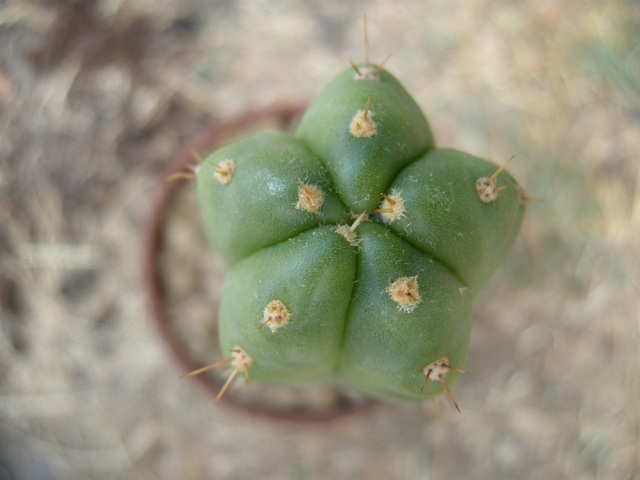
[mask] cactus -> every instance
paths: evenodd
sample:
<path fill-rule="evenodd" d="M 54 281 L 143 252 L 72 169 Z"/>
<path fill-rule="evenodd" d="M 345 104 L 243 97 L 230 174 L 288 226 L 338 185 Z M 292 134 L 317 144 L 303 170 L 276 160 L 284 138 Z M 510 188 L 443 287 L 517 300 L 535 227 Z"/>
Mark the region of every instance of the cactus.
<path fill-rule="evenodd" d="M 472 300 L 500 264 L 514 242 L 523 217 L 525 194 L 503 167 L 457 150 L 436 148 L 427 118 L 401 84 L 384 67 L 366 63 L 341 72 L 308 108 L 294 133 L 261 133 L 224 146 L 207 157 L 197 170 L 197 196 L 205 232 L 227 267 L 219 314 L 220 343 L 232 356 L 209 367 L 229 363 L 233 369 L 229 381 L 240 372 L 254 381 L 277 383 L 339 381 L 378 398 L 394 400 L 423 400 L 446 391 L 458 408 L 449 388 L 465 368 L 471 332 Z"/>

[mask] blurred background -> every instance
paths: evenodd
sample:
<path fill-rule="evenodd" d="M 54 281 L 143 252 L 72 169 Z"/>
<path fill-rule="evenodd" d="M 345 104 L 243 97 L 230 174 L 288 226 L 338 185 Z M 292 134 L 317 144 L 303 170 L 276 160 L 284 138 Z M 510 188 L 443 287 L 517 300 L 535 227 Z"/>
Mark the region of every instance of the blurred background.
<path fill-rule="evenodd" d="M 0 0 L 0 479 L 6 479 L 426 479 L 640 479 L 640 241 L 640 4 L 634 0 L 431 1 L 171 0 Z M 388 404 L 337 421 L 314 425 L 272 421 L 227 410 L 190 381 L 178 381 L 180 370 L 151 322 L 141 286 L 141 229 L 168 160 L 192 133 L 208 123 L 280 101 L 307 101 L 340 71 L 364 57 L 362 18 L 368 15 L 371 61 L 393 54 L 387 66 L 414 96 L 429 117 L 438 145 L 459 148 L 500 163 L 516 154 L 509 170 L 538 202 L 530 202 L 521 235 L 508 260 L 476 302 L 476 320 L 467 375 L 453 389 L 462 411 L 459 415 L 445 399 L 428 405 Z"/>

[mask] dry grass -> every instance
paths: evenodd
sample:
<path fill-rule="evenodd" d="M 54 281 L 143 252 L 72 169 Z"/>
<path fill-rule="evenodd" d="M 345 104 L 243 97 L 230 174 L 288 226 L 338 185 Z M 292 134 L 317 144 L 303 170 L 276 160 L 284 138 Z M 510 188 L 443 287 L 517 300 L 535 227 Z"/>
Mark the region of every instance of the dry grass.
<path fill-rule="evenodd" d="M 637 154 L 640 149 L 640 11 L 635 1 L 499 1 L 367 2 L 107 0 L 92 2 L 7 0 L 0 5 L 0 478 L 67 479 L 261 478 L 554 479 L 640 479 L 639 295 L 640 291 L 640 196 Z M 454 387 L 463 414 L 459 415 L 444 401 L 436 413 L 415 405 L 391 405 L 323 427 L 268 422 L 226 411 L 185 380 L 149 321 L 140 286 L 139 264 L 140 230 L 162 167 L 188 134 L 206 122 L 279 99 L 298 100 L 310 97 L 337 72 L 362 57 L 361 14 L 368 13 L 374 60 L 393 52 L 389 65 L 426 110 L 440 145 L 455 146 L 500 162 L 515 154 L 510 170 L 541 203 L 532 203 L 515 250 L 479 302 L 468 375 Z"/>

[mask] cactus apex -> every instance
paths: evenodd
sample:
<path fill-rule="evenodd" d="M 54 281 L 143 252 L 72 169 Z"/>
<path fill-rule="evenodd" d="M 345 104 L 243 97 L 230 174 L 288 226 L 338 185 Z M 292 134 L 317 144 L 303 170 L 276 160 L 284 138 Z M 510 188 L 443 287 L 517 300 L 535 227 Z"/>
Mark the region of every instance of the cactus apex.
<path fill-rule="evenodd" d="M 344 237 L 352 246 L 356 247 L 359 245 L 360 241 L 355 232 L 356 228 L 364 221 L 368 221 L 368 216 L 366 211 L 363 211 L 356 219 L 351 226 L 345 225 L 340 225 L 335 228 L 335 231 Z"/>

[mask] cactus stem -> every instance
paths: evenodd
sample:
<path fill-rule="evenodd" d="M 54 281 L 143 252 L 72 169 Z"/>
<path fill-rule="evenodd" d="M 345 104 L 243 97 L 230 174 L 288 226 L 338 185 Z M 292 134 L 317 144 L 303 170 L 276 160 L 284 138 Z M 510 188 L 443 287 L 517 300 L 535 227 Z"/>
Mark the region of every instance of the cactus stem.
<path fill-rule="evenodd" d="M 423 370 L 425 377 L 420 390 L 422 391 L 426 385 L 427 381 L 430 379 L 436 381 L 440 381 L 457 411 L 460 412 L 460 409 L 453 395 L 444 378 L 448 370 L 453 370 L 461 373 L 468 374 L 468 372 L 453 366 L 449 365 L 447 356 L 443 356 L 437 360 L 425 366 Z"/>

